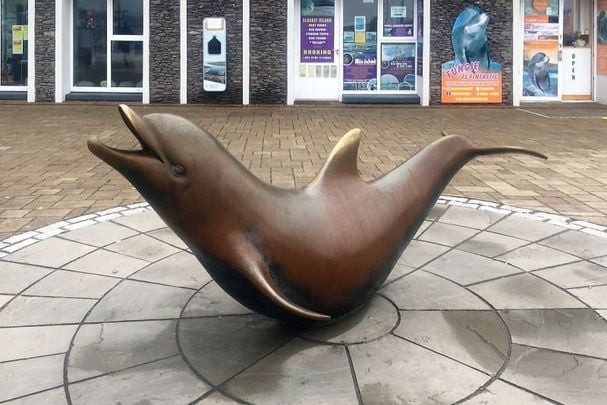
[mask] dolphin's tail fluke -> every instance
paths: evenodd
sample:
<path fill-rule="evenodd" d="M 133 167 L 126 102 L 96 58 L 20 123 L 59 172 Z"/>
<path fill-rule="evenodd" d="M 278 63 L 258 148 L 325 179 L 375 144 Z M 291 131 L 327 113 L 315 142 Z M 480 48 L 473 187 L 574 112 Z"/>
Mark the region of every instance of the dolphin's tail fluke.
<path fill-rule="evenodd" d="M 531 156 L 547 160 L 548 158 L 547 156 L 541 153 L 531 150 L 522 148 L 514 147 L 493 147 L 491 148 L 479 148 L 474 151 L 474 156 L 483 156 L 501 154 L 522 154 Z"/>

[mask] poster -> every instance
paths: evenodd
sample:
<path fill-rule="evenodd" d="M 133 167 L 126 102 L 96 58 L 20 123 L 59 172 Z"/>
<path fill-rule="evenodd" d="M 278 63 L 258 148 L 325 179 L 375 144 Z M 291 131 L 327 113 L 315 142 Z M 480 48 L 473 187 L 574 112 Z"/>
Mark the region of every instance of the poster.
<path fill-rule="evenodd" d="M 301 13 L 300 36 L 301 40 L 300 49 L 301 54 L 300 59 L 301 63 L 334 63 L 334 45 L 335 11 L 334 0 L 301 0 Z"/>
<path fill-rule="evenodd" d="M 378 89 L 377 76 L 377 33 L 369 28 L 371 21 L 364 16 L 354 16 L 352 23 L 349 27 L 354 31 L 344 29 L 343 81 L 345 91 L 374 91 Z"/>
<path fill-rule="evenodd" d="M 413 29 L 414 15 L 414 5 L 413 0 L 383 0 L 383 12 L 384 16 L 383 21 L 383 32 L 385 37 L 410 37 L 414 35 Z"/>
<path fill-rule="evenodd" d="M 597 71 L 599 75 L 607 75 L 607 0 L 598 0 L 597 5 L 597 41 L 598 45 L 597 50 Z"/>
<path fill-rule="evenodd" d="M 471 5 L 460 14 L 453 25 L 452 34 L 453 49 L 455 58 L 448 62 L 442 64 L 442 103 L 502 103 L 502 65 L 490 59 L 489 42 L 486 31 L 489 23 L 489 17 L 478 8 Z"/>
<path fill-rule="evenodd" d="M 380 90 L 399 91 L 397 90 L 414 91 L 416 82 L 415 71 L 415 62 L 416 46 L 413 42 L 408 44 L 382 44 L 382 59 L 380 85 Z"/>
<path fill-rule="evenodd" d="M 558 97 L 558 69 L 560 29 L 559 22 L 559 0 L 525 0 L 525 15 L 523 57 L 523 97 Z"/>
<path fill-rule="evenodd" d="M 22 25 L 12 25 L 12 55 L 23 55 L 23 30 Z"/>

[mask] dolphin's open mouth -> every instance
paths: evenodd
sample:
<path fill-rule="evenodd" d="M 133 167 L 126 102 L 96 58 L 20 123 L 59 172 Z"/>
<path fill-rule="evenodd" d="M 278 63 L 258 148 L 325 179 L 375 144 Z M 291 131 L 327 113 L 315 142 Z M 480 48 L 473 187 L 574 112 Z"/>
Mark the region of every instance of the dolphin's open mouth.
<path fill-rule="evenodd" d="M 143 119 L 126 105 L 120 105 L 119 110 L 126 124 L 139 142 L 141 149 L 136 149 L 130 150 L 115 148 L 104 144 L 95 136 L 88 139 L 87 145 L 90 151 L 105 162 L 113 166 L 143 159 L 147 160 L 152 159 L 160 162 L 164 162 L 162 154 L 157 146 L 155 140 Z"/>

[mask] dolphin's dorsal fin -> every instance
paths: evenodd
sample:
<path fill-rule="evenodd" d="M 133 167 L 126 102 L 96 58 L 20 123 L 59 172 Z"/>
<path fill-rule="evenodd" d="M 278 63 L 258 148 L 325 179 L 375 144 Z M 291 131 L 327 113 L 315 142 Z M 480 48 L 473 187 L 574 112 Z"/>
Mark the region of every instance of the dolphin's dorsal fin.
<path fill-rule="evenodd" d="M 355 176 L 359 177 L 357 161 L 361 137 L 361 129 L 354 129 L 344 135 L 334 148 L 321 170 L 311 185 L 324 184 L 332 179 L 345 176 Z"/>

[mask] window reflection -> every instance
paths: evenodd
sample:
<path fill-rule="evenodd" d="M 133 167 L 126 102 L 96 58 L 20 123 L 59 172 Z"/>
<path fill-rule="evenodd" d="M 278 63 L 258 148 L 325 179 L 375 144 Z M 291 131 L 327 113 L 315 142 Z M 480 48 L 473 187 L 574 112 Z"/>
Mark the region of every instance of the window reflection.
<path fill-rule="evenodd" d="M 592 15 L 591 2 L 587 0 L 564 0 L 563 41 L 563 46 L 582 47 L 590 46 L 591 42 L 592 20 Z"/>
<path fill-rule="evenodd" d="M 113 0 L 113 35 L 143 35 L 143 0 Z"/>
<path fill-rule="evenodd" d="M 143 65 L 143 47 L 141 41 L 112 41 L 112 87 L 142 87 Z"/>
<path fill-rule="evenodd" d="M 81 87 L 102 87 L 106 85 L 107 75 L 107 12 L 106 8 L 107 4 L 105 0 L 74 0 L 74 85 Z"/>
<path fill-rule="evenodd" d="M 1 16 L 0 21 L 0 84 L 10 86 L 23 86 L 27 85 L 27 72 L 28 52 L 27 41 L 28 31 L 27 0 L 2 0 L 0 3 Z"/>

